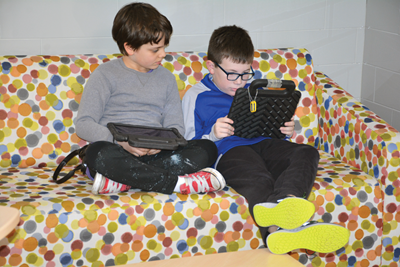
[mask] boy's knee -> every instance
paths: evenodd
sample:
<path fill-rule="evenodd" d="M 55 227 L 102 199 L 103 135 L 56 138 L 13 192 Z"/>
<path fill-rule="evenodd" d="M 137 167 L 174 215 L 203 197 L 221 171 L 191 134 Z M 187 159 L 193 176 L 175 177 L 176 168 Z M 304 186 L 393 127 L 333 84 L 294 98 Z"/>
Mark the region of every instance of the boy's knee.
<path fill-rule="evenodd" d="M 312 158 L 316 160 L 317 164 L 319 162 L 320 156 L 319 152 L 315 147 L 311 146 L 309 146 L 309 154 L 313 156 Z"/>
<path fill-rule="evenodd" d="M 94 166 L 94 164 L 99 155 L 112 155 L 114 150 L 118 149 L 118 145 L 115 144 L 107 141 L 96 141 L 98 142 L 91 143 L 88 147 L 85 153 L 85 160 L 89 166 Z"/>
<path fill-rule="evenodd" d="M 88 147 L 86 151 L 86 155 L 90 157 L 92 157 L 96 155 L 104 149 L 111 149 L 109 148 L 116 145 L 107 141 L 96 141 L 98 142 L 91 143 Z"/>
<path fill-rule="evenodd" d="M 309 161 L 314 161 L 318 162 L 320 158 L 320 156 L 318 150 L 314 147 L 309 145 L 303 144 L 302 144 L 298 146 L 298 148 L 299 156 L 302 157 L 309 159 L 311 160 Z"/>
<path fill-rule="evenodd" d="M 208 161 L 207 165 L 210 166 L 215 162 L 218 156 L 218 150 L 216 146 L 212 141 L 205 139 L 201 139 L 197 140 L 192 140 L 188 143 L 194 147 L 200 148 L 199 149 L 199 153 L 203 153 L 207 157 Z"/>
<path fill-rule="evenodd" d="M 218 152 L 218 150 L 214 142 L 210 140 L 206 139 L 199 139 L 201 140 L 196 140 L 198 145 L 202 147 L 210 153 L 215 154 L 219 153 Z"/>

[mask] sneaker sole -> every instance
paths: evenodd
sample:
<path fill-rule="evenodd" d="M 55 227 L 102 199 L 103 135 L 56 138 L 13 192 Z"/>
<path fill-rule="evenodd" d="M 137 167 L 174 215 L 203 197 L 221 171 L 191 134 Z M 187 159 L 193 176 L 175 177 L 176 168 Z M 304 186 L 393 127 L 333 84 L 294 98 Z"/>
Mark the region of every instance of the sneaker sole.
<path fill-rule="evenodd" d="M 334 252 L 343 247 L 348 243 L 350 232 L 349 230 L 342 226 L 334 224 L 320 223 L 309 225 L 310 226 L 300 227 L 298 231 L 280 230 L 270 234 L 266 239 L 267 246 L 272 253 L 277 254 L 284 254 L 297 249 L 306 249 L 317 252 L 324 253 Z"/>
<path fill-rule="evenodd" d="M 273 207 L 271 207 L 271 203 L 263 203 L 255 205 L 253 209 L 254 217 L 257 224 L 262 227 L 266 227 L 274 225 L 286 229 L 294 229 L 299 227 L 309 220 L 315 212 L 315 208 L 314 204 L 307 200 L 302 198 L 294 197 L 289 197 L 284 199 Z"/>
<path fill-rule="evenodd" d="M 215 190 L 219 190 L 223 189 L 226 185 L 226 182 L 224 178 L 220 172 L 215 169 L 211 168 L 205 168 L 201 170 L 204 171 L 205 171 L 210 173 L 214 175 L 217 179 L 220 185 L 220 187 L 219 188 L 215 188 Z"/>

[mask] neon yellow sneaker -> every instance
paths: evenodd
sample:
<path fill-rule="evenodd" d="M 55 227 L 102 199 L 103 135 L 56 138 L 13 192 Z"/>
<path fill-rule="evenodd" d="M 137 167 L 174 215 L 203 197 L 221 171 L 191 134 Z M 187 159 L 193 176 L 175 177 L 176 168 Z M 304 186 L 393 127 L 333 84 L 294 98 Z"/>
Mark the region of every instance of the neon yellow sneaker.
<path fill-rule="evenodd" d="M 307 225 L 291 230 L 278 230 L 268 235 L 266 242 L 269 250 L 275 254 L 284 254 L 297 249 L 305 249 L 317 252 L 324 253 L 334 252 L 343 247 L 349 242 L 350 231 L 346 228 L 340 225 L 328 223 L 308 223 Z"/>
<path fill-rule="evenodd" d="M 315 208 L 314 204 L 307 200 L 303 198 L 295 197 L 287 197 L 277 203 L 270 203 L 268 202 L 255 205 L 253 209 L 254 218 L 257 224 L 262 227 L 266 227 L 270 226 L 275 225 L 281 228 L 288 229 L 293 229 L 297 228 L 301 226 L 306 222 L 313 216 L 315 212 Z"/>

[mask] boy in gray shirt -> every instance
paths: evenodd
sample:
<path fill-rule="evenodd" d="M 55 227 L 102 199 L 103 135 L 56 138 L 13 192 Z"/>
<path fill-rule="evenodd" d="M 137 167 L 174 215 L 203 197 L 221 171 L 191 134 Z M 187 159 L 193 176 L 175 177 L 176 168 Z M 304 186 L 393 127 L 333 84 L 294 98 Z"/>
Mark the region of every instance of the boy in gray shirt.
<path fill-rule="evenodd" d="M 107 127 L 109 122 L 156 127 L 175 128 L 184 136 L 183 115 L 175 77 L 159 64 L 165 56 L 165 49 L 172 33 L 172 27 L 168 19 L 157 11 L 153 6 L 145 3 L 132 3 L 122 8 L 115 17 L 112 32 L 114 40 L 116 41 L 123 56 L 101 65 L 92 73 L 83 93 L 76 121 L 76 130 L 79 137 L 93 143 L 88 146 L 85 159 L 89 171 L 88 176 L 94 176 L 92 192 L 96 194 L 122 192 L 132 188 L 169 194 L 175 191 L 184 194 L 209 192 L 222 189 L 226 185 L 223 177 L 216 169 L 208 168 L 216 161 L 217 149 L 213 142 L 206 140 L 189 141 L 187 145 L 172 151 L 129 146 L 128 142 L 114 142 L 113 137 Z"/>

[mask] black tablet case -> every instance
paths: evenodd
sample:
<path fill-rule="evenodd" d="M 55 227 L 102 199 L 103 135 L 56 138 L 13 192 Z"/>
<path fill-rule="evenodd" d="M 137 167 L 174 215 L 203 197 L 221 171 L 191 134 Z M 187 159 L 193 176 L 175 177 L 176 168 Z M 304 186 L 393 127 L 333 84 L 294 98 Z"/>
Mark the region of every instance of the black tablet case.
<path fill-rule="evenodd" d="M 300 91 L 296 90 L 294 82 L 289 80 L 280 80 L 258 79 L 252 82 L 249 89 L 241 88 L 237 90 L 229 112 L 228 117 L 234 121 L 233 127 L 234 127 L 236 136 L 247 138 L 253 138 L 262 136 L 281 139 L 285 139 L 285 134 L 281 133 L 280 128 L 285 122 L 290 121 L 296 109 L 301 96 Z M 257 108 L 253 114 L 250 110 L 250 102 L 248 89 L 253 101 L 256 94 L 256 90 L 259 90 L 256 98 Z M 282 88 L 284 89 L 273 90 L 267 89 L 269 87 Z"/>
<path fill-rule="evenodd" d="M 141 126 L 118 123 L 108 123 L 107 126 L 116 141 L 123 142 L 128 142 L 130 146 L 137 147 L 155 149 L 172 150 L 176 150 L 179 146 L 183 146 L 187 144 L 187 142 L 184 138 L 179 132 L 176 128 L 167 128 L 155 127 Z"/>

